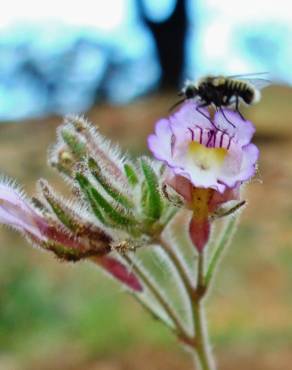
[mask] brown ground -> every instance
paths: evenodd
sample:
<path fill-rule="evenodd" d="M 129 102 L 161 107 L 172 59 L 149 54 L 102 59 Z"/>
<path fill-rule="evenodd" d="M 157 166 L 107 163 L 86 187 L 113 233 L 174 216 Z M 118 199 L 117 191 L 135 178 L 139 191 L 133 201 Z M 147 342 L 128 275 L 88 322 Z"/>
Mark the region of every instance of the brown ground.
<path fill-rule="evenodd" d="M 61 370 L 65 369 L 76 370 L 165 370 L 194 370 L 191 359 L 188 355 L 176 351 L 172 352 L 160 349 L 150 348 L 142 348 L 138 347 L 121 354 L 116 358 L 101 358 L 87 362 L 73 358 L 65 360 L 61 363 L 59 358 L 46 364 L 42 363 L 36 363 L 29 370 Z M 227 370 L 290 370 L 292 362 L 292 354 L 290 350 L 267 353 L 256 351 L 249 349 L 244 351 L 240 350 L 236 351 L 227 350 L 218 353 L 218 369 Z"/>
<path fill-rule="evenodd" d="M 241 229 L 236 240 L 238 245 L 226 257 L 214 295 L 208 305 L 211 326 L 215 333 L 216 350 L 221 370 L 292 370 L 292 226 L 292 91 L 283 87 L 275 87 L 267 90 L 262 103 L 256 108 L 250 109 L 250 117 L 258 128 L 256 139 L 261 151 L 258 177 L 248 187 L 247 197 L 249 204 L 244 213 Z M 46 149 L 55 137 L 55 130 L 61 118 L 52 118 L 16 124 L 0 124 L 0 167 L 3 172 L 18 179 L 31 195 L 37 178 L 44 177 L 61 186 L 61 182 L 54 172 L 46 166 Z M 31 369 L 47 370 L 51 369 L 126 370 L 187 370 L 192 368 L 188 356 L 170 346 L 171 350 L 161 347 L 139 345 L 113 356 L 89 360 L 74 355 L 52 358 L 48 361 L 37 360 L 31 364 Z M 101 132 L 114 139 L 118 140 L 125 149 L 139 153 L 146 149 L 145 140 L 157 118 L 165 114 L 174 98 L 166 96 L 149 98 L 126 107 L 103 107 L 93 109 L 88 116 L 92 121 L 100 126 Z M 232 331 L 234 327 L 239 331 L 238 342 L 232 343 L 220 339 L 220 333 Z M 243 339 L 250 327 L 255 332 L 263 333 L 260 340 Z M 0 359 L 0 370 L 19 370 L 16 366 Z M 11 240 L 11 233 L 6 231 L 0 234 L 0 246 Z M 10 262 L 0 260 L 0 266 Z M 267 332 L 273 339 L 265 338 Z M 31 258 L 38 259 L 37 254 Z"/>

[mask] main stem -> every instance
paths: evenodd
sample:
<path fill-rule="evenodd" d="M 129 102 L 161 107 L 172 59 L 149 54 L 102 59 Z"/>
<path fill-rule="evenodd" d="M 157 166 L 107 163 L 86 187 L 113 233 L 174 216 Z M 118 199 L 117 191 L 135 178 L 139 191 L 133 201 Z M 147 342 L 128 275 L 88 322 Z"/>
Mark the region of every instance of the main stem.
<path fill-rule="evenodd" d="M 190 300 L 192 311 L 194 326 L 194 336 L 190 336 L 185 342 L 192 348 L 193 352 L 196 356 L 196 363 L 200 370 L 216 370 L 216 366 L 210 348 L 208 333 L 205 321 L 204 312 L 204 306 L 203 301 L 221 256 L 223 251 L 229 243 L 235 227 L 237 223 L 237 218 L 234 217 L 230 218 L 216 247 L 208 267 L 206 274 L 204 270 L 205 260 L 204 251 L 198 254 L 197 276 L 196 287 L 194 287 L 182 263 L 170 246 L 164 239 L 160 237 L 157 242 L 162 246 L 175 266 L 184 284 Z"/>
<path fill-rule="evenodd" d="M 197 283 L 195 289 L 192 285 L 185 271 L 178 258 L 164 239 L 160 238 L 158 242 L 164 249 L 176 267 L 183 281 L 189 296 L 191 303 L 193 314 L 194 329 L 195 337 L 189 339 L 189 344 L 193 343 L 192 347 L 193 351 L 196 356 L 197 363 L 200 367 L 201 370 L 215 370 L 215 364 L 211 354 L 207 330 L 204 320 L 204 313 L 203 298 L 206 292 L 207 287 L 205 279 L 204 266 L 204 252 L 200 253 L 198 258 Z"/>
<path fill-rule="evenodd" d="M 195 345 L 194 350 L 197 356 L 196 355 L 197 362 L 202 370 L 215 370 L 215 366 L 214 361 L 211 354 L 207 330 L 204 320 L 204 312 L 203 299 L 205 292 L 206 288 L 204 278 L 204 256 L 203 252 L 199 254 L 198 262 L 198 266 L 197 285 L 192 304 L 193 308 L 194 325 L 195 337 Z"/>
<path fill-rule="evenodd" d="M 195 350 L 197 357 L 197 361 L 200 365 L 202 370 L 215 370 L 214 363 L 209 350 L 209 345 L 208 341 L 207 332 L 204 321 L 204 314 L 202 302 L 196 302 L 193 306 L 195 320 L 194 324 L 196 333 L 196 343 Z"/>

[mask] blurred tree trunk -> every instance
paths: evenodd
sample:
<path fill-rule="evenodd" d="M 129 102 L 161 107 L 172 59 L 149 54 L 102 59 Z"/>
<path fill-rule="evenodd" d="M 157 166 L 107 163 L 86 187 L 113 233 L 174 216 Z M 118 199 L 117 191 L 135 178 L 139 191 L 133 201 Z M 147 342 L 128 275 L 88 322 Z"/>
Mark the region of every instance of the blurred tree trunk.
<path fill-rule="evenodd" d="M 163 22 L 156 22 L 152 21 L 147 17 L 143 2 L 148 0 L 137 0 L 138 10 L 143 21 L 149 29 L 153 36 L 156 45 L 161 71 L 160 87 L 166 89 L 173 88 L 177 88 L 181 82 L 182 75 L 185 64 L 185 41 L 188 25 L 186 6 L 186 0 L 177 0 L 172 14 Z"/>

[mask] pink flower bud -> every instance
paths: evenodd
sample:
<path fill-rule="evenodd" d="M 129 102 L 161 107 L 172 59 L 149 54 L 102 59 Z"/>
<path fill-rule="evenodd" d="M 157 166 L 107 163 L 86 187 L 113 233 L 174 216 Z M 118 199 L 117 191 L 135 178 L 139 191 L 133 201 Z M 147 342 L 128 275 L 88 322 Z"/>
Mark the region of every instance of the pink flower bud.
<path fill-rule="evenodd" d="M 203 250 L 206 244 L 208 243 L 210 234 L 210 223 L 208 219 L 208 218 L 201 219 L 197 219 L 197 218 L 193 216 L 190 222 L 189 229 L 189 234 L 192 241 L 192 242 L 197 249 L 200 254 Z"/>
<path fill-rule="evenodd" d="M 89 247 L 71 233 L 63 228 L 58 222 L 48 218 L 38 212 L 32 205 L 22 192 L 10 184 L 6 182 L 0 184 L 0 223 L 10 226 L 26 235 L 31 240 L 42 247 L 57 244 L 73 250 L 79 254 L 80 256 L 87 253 Z M 55 251 L 57 249 L 51 249 Z"/>
<path fill-rule="evenodd" d="M 118 260 L 109 256 L 104 257 L 99 257 L 101 258 L 95 257 L 91 258 L 93 262 L 103 267 L 108 273 L 131 289 L 137 292 L 141 292 L 144 288 L 134 273 L 129 271 L 127 267 Z"/>

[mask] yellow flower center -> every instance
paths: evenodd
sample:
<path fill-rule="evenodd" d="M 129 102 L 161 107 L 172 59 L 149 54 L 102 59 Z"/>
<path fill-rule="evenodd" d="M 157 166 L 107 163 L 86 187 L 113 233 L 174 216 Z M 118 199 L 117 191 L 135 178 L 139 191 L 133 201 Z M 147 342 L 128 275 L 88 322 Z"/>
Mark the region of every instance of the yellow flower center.
<path fill-rule="evenodd" d="M 227 149 L 223 148 L 210 148 L 203 145 L 197 142 L 191 141 L 188 147 L 188 154 L 198 167 L 199 167 L 203 170 L 208 170 L 212 168 L 217 168 L 222 165 L 227 154 Z"/>
<path fill-rule="evenodd" d="M 208 218 L 209 212 L 209 202 L 215 190 L 211 189 L 197 188 L 194 187 L 192 193 L 192 205 L 193 217 L 194 217 L 198 220 L 202 220 Z"/>

